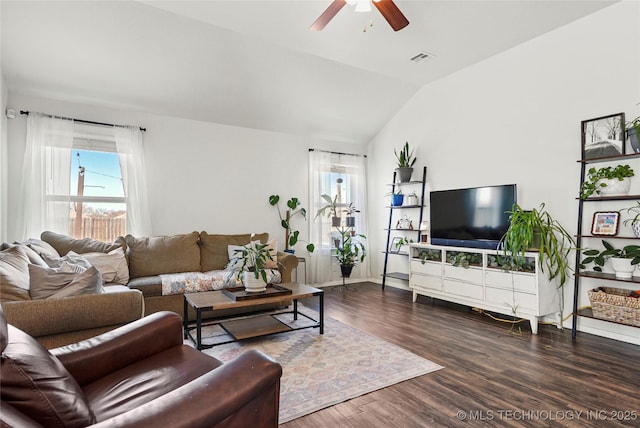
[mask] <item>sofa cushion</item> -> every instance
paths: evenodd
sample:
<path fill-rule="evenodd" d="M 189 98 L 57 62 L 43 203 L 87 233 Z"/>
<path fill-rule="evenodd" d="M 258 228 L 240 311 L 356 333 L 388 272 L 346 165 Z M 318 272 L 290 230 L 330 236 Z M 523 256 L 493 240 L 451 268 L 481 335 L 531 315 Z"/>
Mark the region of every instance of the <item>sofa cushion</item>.
<path fill-rule="evenodd" d="M 0 252 L 0 299 L 3 301 L 13 301 L 30 300 L 29 291 L 29 259 L 21 246 L 12 246 Z"/>
<path fill-rule="evenodd" d="M 122 238 L 118 238 L 116 242 L 108 243 L 88 238 L 79 239 L 75 239 L 68 236 L 49 231 L 41 232 L 41 239 L 49 244 L 61 255 L 66 255 L 70 250 L 80 254 L 92 252 L 96 252 L 107 253 L 118 248 L 123 248 L 123 243 Z"/>
<path fill-rule="evenodd" d="M 244 246 L 253 240 L 258 240 L 262 243 L 268 242 L 268 233 L 256 234 L 237 234 L 233 235 L 217 234 L 209 234 L 204 231 L 200 233 L 200 245 L 201 267 L 203 272 L 215 270 L 223 270 L 229 262 L 228 247 L 230 245 Z"/>
<path fill-rule="evenodd" d="M 22 331 L 8 324 L 7 329 L 7 344 L 1 355 L 0 374 L 2 381 L 1 399 L 21 412 L 45 427 L 84 427 L 92 424 L 96 421 L 84 393 L 59 360 L 42 347 L 37 341 Z M 5 323 L 4 319 L 0 322 Z"/>
<path fill-rule="evenodd" d="M 53 299 L 85 294 L 92 294 L 103 293 L 102 280 L 100 273 L 94 265 L 80 273 L 64 268 L 45 268 L 31 264 L 29 265 L 30 285 L 30 295 L 32 299 Z"/>
<path fill-rule="evenodd" d="M 166 273 L 180 273 L 200 270 L 200 249 L 198 243 L 199 234 L 195 231 L 189 234 L 155 237 L 147 237 L 137 238 L 127 234 L 125 238 L 127 248 L 126 253 L 129 264 L 129 273 L 131 278 L 147 276 L 153 276 Z"/>

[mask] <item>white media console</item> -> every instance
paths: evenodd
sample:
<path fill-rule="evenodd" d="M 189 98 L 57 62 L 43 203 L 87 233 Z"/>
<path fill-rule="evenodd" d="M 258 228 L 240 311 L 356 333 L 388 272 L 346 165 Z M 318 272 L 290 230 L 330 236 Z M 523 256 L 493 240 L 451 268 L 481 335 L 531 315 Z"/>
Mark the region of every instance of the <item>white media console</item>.
<path fill-rule="evenodd" d="M 409 245 L 410 269 L 409 285 L 413 292 L 413 302 L 421 295 L 461 304 L 505 315 L 513 316 L 530 320 L 533 334 L 537 334 L 539 318 L 553 313 L 556 317 L 557 326 L 561 326 L 560 292 L 557 283 L 549 281 L 545 272 L 541 271 L 538 253 L 526 253 L 529 268 L 525 271 L 507 271 L 496 264 L 498 256 L 502 256 L 501 251 L 480 249 L 452 247 L 418 243 L 414 243 Z M 468 267 L 456 266 L 451 262 L 455 259 L 471 261 Z"/>

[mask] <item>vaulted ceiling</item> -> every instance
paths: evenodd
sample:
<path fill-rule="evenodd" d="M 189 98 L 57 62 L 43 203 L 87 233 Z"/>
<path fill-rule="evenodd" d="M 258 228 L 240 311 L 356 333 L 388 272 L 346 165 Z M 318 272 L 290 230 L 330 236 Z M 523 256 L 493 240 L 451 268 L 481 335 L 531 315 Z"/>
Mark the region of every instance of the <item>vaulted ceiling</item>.
<path fill-rule="evenodd" d="M 366 143 L 424 85 L 610 5 L 616 1 L 534 0 L 394 1 L 410 21 L 409 27 L 394 33 L 375 8 L 371 13 L 356 13 L 351 6 L 344 7 L 322 32 L 308 31 L 310 24 L 325 10 L 332 0 L 256 1 L 14 1 L 1 0 L 2 69 L 10 91 L 68 101 L 154 113 L 343 142 Z M 409 59 L 423 51 L 434 56 L 418 63 Z"/>

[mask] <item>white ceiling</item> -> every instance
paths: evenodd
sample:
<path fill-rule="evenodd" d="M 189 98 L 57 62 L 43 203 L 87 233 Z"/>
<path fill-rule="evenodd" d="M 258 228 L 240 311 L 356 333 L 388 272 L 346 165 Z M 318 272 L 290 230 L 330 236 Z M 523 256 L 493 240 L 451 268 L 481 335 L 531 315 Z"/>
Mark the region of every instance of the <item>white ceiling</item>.
<path fill-rule="evenodd" d="M 421 86 L 610 5 L 616 0 L 510 0 L 425 1 L 395 0 L 411 25 L 394 33 L 375 8 L 371 14 L 356 13 L 346 5 L 321 33 L 307 30 L 332 0 L 250 1 L 1 1 L 2 70 L 11 91 L 75 102 L 79 102 L 313 137 L 338 142 L 367 143 Z M 422 51 L 436 55 L 432 58 L 415 64 L 408 59 Z M 362 28 L 373 18 L 374 25 L 363 32 Z"/>

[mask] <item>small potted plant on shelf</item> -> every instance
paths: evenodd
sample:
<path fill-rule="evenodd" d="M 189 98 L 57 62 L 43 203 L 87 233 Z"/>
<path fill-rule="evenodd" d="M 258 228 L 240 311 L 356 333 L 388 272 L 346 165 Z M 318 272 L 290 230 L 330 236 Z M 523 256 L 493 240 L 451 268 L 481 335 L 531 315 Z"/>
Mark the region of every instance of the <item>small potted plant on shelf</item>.
<path fill-rule="evenodd" d="M 510 263 L 515 263 L 515 266 L 523 267 L 526 263 L 526 251 L 538 251 L 540 260 L 541 270 L 546 271 L 549 281 L 558 278 L 560 286 L 564 285 L 571 270 L 568 255 L 575 246 L 575 242 L 569 233 L 545 208 L 545 203 L 541 204 L 538 209 L 524 210 L 516 202 L 510 212 L 510 226 L 501 240 L 500 245 L 503 255 L 510 258 Z"/>
<path fill-rule="evenodd" d="M 631 224 L 632 230 L 634 234 L 637 238 L 640 238 L 640 201 L 636 201 L 636 205 L 628 208 L 624 210 L 629 214 L 634 214 L 634 217 L 624 220 L 623 223 L 626 226 Z"/>
<path fill-rule="evenodd" d="M 343 235 L 343 241 L 341 246 L 336 249 L 336 256 L 341 268 L 342 277 L 349 277 L 354 266 L 363 262 L 366 256 L 366 248 L 360 240 L 366 239 L 365 235 L 359 234 L 357 236 Z"/>
<path fill-rule="evenodd" d="M 614 248 L 611 244 L 604 240 L 601 241 L 605 249 L 601 251 L 593 249 L 583 251 L 584 258 L 579 265 L 581 269 L 586 269 L 587 264 L 594 263 L 594 271 L 601 272 L 607 260 L 611 259 L 611 266 L 615 272 L 615 276 L 619 278 L 631 278 L 635 269 L 637 264 L 640 263 L 640 246 L 636 245 L 628 245 L 620 249 Z"/>
<path fill-rule="evenodd" d="M 414 150 L 410 150 L 408 142 L 407 141 L 399 153 L 395 148 L 394 153 L 397 159 L 397 163 L 396 174 L 399 182 L 408 182 L 411 180 L 411 176 L 413 172 L 413 166 L 417 159 L 413 156 Z"/>
<path fill-rule="evenodd" d="M 328 203 L 321 207 L 316 214 L 316 218 L 326 214 L 328 217 L 332 218 L 332 227 L 341 227 L 341 219 L 337 213 L 337 194 L 333 199 L 329 194 L 324 194 L 320 197 Z"/>
<path fill-rule="evenodd" d="M 241 249 L 236 250 L 236 254 L 241 261 L 240 267 L 238 271 L 238 277 L 242 279 L 247 292 L 257 292 L 264 291 L 269 281 L 267 271 L 269 262 L 276 263 L 271 254 L 272 248 L 267 244 L 255 243 L 251 243 L 246 245 Z"/>
<path fill-rule="evenodd" d="M 402 206 L 402 205 L 404 201 L 404 195 L 402 191 L 403 190 L 395 190 L 397 191 L 390 192 L 384 195 L 387 196 L 391 196 L 391 204 L 389 204 L 393 207 Z"/>
<path fill-rule="evenodd" d="M 629 178 L 635 175 L 633 169 L 628 165 L 617 165 L 615 168 L 610 166 L 597 169 L 593 167 L 588 170 L 587 177 L 582 184 L 580 198 L 585 200 L 594 194 L 598 195 L 622 195 L 628 193 L 630 184 Z"/>
<path fill-rule="evenodd" d="M 269 198 L 269 203 L 277 208 L 282 227 L 285 229 L 285 252 L 293 253 L 294 252 L 293 248 L 299 240 L 299 231 L 292 228 L 291 223 L 292 218 L 299 215 L 306 219 L 306 209 L 300 206 L 301 204 L 297 198 L 293 197 L 288 200 L 286 204 L 288 209 L 285 212 L 284 217 L 279 205 L 280 197 L 279 195 L 271 195 Z M 308 252 L 312 253 L 315 249 L 315 245 L 312 243 L 307 243 L 306 248 Z"/>
<path fill-rule="evenodd" d="M 626 123 L 626 133 L 629 140 L 631 146 L 635 153 L 640 153 L 640 115 L 631 121 Z"/>

